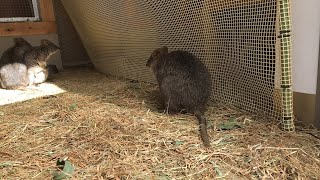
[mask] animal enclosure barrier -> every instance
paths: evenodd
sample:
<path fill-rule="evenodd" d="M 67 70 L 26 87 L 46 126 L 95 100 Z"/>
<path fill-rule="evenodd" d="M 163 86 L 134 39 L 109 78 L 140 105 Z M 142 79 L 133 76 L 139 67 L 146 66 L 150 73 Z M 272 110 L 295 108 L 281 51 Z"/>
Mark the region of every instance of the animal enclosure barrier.
<path fill-rule="evenodd" d="M 159 1 L 153 0 L 120 0 L 116 1 L 94 0 L 79 1 L 75 0 L 61 0 L 80 36 L 95 67 L 100 71 L 122 77 L 139 80 L 153 82 L 154 78 L 151 73 L 145 66 L 147 60 L 153 50 L 165 45 L 171 50 L 183 49 L 191 52 L 198 56 L 207 66 L 212 76 L 212 98 L 217 101 L 233 105 L 254 113 L 261 113 L 282 121 L 284 129 L 294 131 L 291 80 L 290 0 L 282 0 L 174 0 Z"/>
<path fill-rule="evenodd" d="M 4 22 L 29 21 L 35 21 L 39 20 L 39 16 L 37 0 L 1 0 L 0 5 L 0 22 Z"/>

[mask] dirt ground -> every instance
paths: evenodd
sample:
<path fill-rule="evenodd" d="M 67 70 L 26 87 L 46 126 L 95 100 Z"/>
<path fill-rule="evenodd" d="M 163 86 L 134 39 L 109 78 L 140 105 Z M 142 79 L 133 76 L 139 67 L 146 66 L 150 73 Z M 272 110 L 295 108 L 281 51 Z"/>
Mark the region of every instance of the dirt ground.
<path fill-rule="evenodd" d="M 194 116 L 189 114 L 168 115 L 158 110 L 158 89 L 156 85 L 118 78 L 99 73 L 89 68 L 71 68 L 59 73 L 49 82 L 65 90 L 65 93 L 50 95 L 8 105 L 0 106 L 0 179 L 51 179 L 57 170 L 56 163 L 58 159 L 68 160 L 75 169 L 71 175 L 71 179 L 153 179 L 161 180 L 178 179 L 320 179 L 320 141 L 317 137 L 320 133 L 315 130 L 304 130 L 300 128 L 295 132 L 285 132 L 280 129 L 278 122 L 268 120 L 262 117 L 249 115 L 232 108 L 210 102 L 206 115 L 209 121 L 208 132 L 211 138 L 211 145 L 208 149 L 203 146 L 199 135 L 197 122 Z"/>

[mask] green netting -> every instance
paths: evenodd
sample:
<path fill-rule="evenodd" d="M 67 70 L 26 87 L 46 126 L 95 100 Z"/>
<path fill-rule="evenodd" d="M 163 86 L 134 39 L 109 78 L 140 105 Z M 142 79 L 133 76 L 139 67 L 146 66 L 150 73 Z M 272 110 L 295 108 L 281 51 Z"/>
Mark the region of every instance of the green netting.
<path fill-rule="evenodd" d="M 291 33 L 290 4 L 290 0 L 281 0 L 279 1 L 280 7 L 280 34 L 279 36 L 281 40 L 281 68 L 282 72 L 281 77 L 281 81 L 283 110 L 282 118 L 283 120 L 283 126 L 285 130 L 293 131 L 294 129 L 293 116 L 293 100 L 291 76 L 292 71 L 291 70 L 291 39 L 290 35 Z"/>
<path fill-rule="evenodd" d="M 164 45 L 171 50 L 183 49 L 191 52 L 198 56 L 207 66 L 212 76 L 213 83 L 212 88 L 213 92 L 212 98 L 218 101 L 240 107 L 250 112 L 261 113 L 279 120 L 283 120 L 285 129 L 293 130 L 292 115 L 291 70 L 290 37 L 281 31 L 290 30 L 289 2 L 282 0 L 202 0 L 168 0 L 164 1 L 150 0 L 120 0 L 116 1 L 94 0 L 79 1 L 75 0 L 61 0 L 71 18 L 84 44 L 93 63 L 98 70 L 121 77 L 145 81 L 155 82 L 152 74 L 145 66 L 146 61 L 154 49 Z"/>

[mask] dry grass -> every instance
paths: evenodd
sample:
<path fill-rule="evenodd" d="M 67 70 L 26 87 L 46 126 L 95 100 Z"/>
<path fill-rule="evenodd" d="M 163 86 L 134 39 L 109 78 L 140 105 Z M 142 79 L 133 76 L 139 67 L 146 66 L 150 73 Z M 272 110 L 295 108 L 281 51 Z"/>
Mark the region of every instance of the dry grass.
<path fill-rule="evenodd" d="M 104 75 L 88 69 L 70 69 L 58 74 L 53 83 L 69 92 L 63 94 L 30 100 L 0 107 L 0 179 L 51 179 L 57 159 L 67 157 L 76 168 L 73 179 L 157 179 L 161 180 L 170 179 L 320 179 L 320 141 L 309 134 L 300 132 L 292 133 L 280 131 L 276 122 L 267 121 L 258 117 L 253 117 L 229 108 L 212 104 L 207 111 L 207 115 L 212 126 L 208 130 L 211 137 L 211 148 L 205 148 L 199 137 L 197 122 L 194 116 L 188 115 L 179 115 L 169 116 L 157 111 L 157 86 L 152 84 L 133 82 Z M 219 131 L 214 128 L 218 123 L 235 118 L 241 124 L 241 128 L 225 131 Z"/>

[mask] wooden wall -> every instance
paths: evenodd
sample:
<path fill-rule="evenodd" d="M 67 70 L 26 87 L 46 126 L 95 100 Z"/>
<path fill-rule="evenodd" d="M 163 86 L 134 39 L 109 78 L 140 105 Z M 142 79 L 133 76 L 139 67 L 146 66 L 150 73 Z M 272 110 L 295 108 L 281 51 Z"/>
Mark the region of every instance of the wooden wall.
<path fill-rule="evenodd" d="M 53 1 L 55 0 L 39 0 L 39 8 L 40 18 L 41 20 L 37 22 L 12 22 L 0 23 L 0 36 L 18 36 L 37 35 L 43 35 L 45 34 L 56 33 L 57 29 L 55 15 L 54 16 Z"/>

